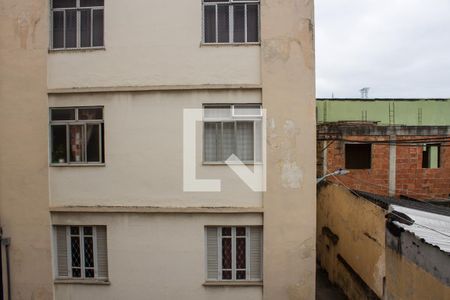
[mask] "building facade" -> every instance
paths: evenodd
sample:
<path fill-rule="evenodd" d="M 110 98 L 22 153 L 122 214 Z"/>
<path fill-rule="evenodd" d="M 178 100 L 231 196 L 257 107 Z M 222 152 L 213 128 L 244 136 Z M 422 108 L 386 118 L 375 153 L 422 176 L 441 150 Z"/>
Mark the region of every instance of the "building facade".
<path fill-rule="evenodd" d="M 38 149 L 26 152 L 20 144 L 12 143 L 2 146 L 0 220 L 4 233 L 11 240 L 11 292 L 14 299 L 28 299 L 30 294 L 41 299 L 124 299 L 313 299 L 315 272 L 315 152 L 314 86 L 313 3 L 305 0 L 285 2 L 192 0 L 180 2 L 134 0 L 125 4 L 113 0 L 38 0 L 32 8 L 23 0 L 1 8 L 7 27 L 2 26 L 2 59 L 11 65 L 0 74 L 7 80 L 2 93 L 2 139 L 16 141 L 17 131 L 6 130 L 11 122 L 20 122 L 26 140 Z M 253 191 L 225 162 L 233 153 L 252 171 L 262 164 L 266 167 L 266 190 Z M 186 188 L 186 170 L 190 165 L 197 180 L 220 180 L 220 192 Z M 186 112 L 202 110 L 201 118 L 193 126 L 194 137 L 186 135 Z M 43 251 L 29 255 L 25 250 L 38 243 Z M 27 194 L 21 189 L 24 184 L 37 187 Z M 21 226 L 19 221 L 27 216 L 32 220 Z M 37 178 L 22 180 L 26 174 L 36 174 Z M 16 120 L 18 106 L 26 108 Z M 187 148 L 194 149 L 194 156 L 186 156 Z M 35 287 L 37 275 L 42 284 Z M 30 61 L 23 60 L 19 55 L 28 56 Z M 46 269 L 45 276 L 35 273 Z M 31 239 L 29 230 L 37 231 Z M 18 149 L 27 154 L 26 160 Z"/>
<path fill-rule="evenodd" d="M 331 178 L 332 181 L 341 182 L 354 189 L 384 195 L 448 203 L 450 199 L 450 126 L 413 126 L 379 125 L 375 122 L 343 122 L 322 123 L 318 125 L 318 139 L 320 140 L 318 148 L 318 169 L 319 175 L 326 174 L 341 168 L 350 170 L 350 174 L 337 178 Z"/>
<path fill-rule="evenodd" d="M 317 101 L 317 121 L 320 123 L 344 121 L 377 121 L 381 125 L 396 125 L 419 126 L 447 126 L 450 122 L 450 117 L 448 113 L 450 109 L 450 99 L 438 99 L 434 98 L 428 99 L 420 99 L 408 98 L 404 99 L 398 98 L 378 98 L 372 99 L 350 98 L 319 98 Z"/>

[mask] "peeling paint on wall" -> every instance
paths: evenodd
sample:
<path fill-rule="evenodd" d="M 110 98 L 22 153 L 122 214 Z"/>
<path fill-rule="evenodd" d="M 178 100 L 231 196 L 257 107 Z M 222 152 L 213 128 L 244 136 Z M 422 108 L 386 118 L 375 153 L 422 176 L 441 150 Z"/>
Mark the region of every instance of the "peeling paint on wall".
<path fill-rule="evenodd" d="M 303 181 L 303 173 L 297 165 L 298 164 L 294 161 L 290 162 L 291 161 L 285 161 L 282 166 L 282 185 L 286 188 L 299 189 L 302 181 Z"/>

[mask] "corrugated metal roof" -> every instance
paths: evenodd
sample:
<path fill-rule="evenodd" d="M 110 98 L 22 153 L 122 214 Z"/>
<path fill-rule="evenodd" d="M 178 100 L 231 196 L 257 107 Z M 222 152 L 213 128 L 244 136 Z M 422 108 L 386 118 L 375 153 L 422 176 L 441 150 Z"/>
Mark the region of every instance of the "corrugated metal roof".
<path fill-rule="evenodd" d="M 411 226 L 394 221 L 394 224 L 412 233 L 419 238 L 424 240 L 430 244 L 438 247 L 443 251 L 450 253 L 450 216 L 421 210 L 414 209 L 396 205 L 390 205 L 390 208 L 395 211 L 400 212 L 405 214 L 415 221 Z"/>

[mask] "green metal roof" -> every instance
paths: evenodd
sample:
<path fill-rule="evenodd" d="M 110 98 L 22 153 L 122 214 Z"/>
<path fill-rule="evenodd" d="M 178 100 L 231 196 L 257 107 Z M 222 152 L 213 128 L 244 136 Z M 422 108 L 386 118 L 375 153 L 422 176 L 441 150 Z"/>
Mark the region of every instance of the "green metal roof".
<path fill-rule="evenodd" d="M 388 98 L 378 99 L 359 99 L 355 98 L 345 99 L 341 98 L 335 99 L 326 99 L 322 98 L 317 100 L 317 122 L 324 122 L 349 121 L 377 121 L 384 125 L 390 124 L 405 125 L 415 125 L 446 126 L 450 125 L 450 99 L 392 99 Z"/>

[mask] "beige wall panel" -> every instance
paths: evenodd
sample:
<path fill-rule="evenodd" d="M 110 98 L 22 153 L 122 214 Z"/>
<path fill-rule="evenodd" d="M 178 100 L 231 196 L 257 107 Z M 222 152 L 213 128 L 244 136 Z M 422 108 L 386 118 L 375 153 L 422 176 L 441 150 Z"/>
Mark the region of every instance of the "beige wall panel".
<path fill-rule="evenodd" d="M 89 285 L 55 284 L 55 294 L 57 300 L 98 299 L 119 300 L 126 299 L 166 299 L 207 300 L 212 299 L 223 300 L 232 299 L 253 300 L 262 299 L 262 287 L 258 286 L 244 287 L 204 287 L 206 273 L 205 258 L 205 235 L 204 226 L 209 225 L 262 225 L 262 215 L 215 215 L 145 214 L 53 214 L 52 218 L 53 224 L 98 224 L 107 226 L 109 273 L 110 285 Z"/>
<path fill-rule="evenodd" d="M 414 300 L 431 299 L 450 300 L 450 287 L 446 285 L 435 277 L 407 259 L 407 258 L 396 253 L 388 247 L 386 250 L 386 260 L 387 292 L 386 299 L 393 300 L 409 299 Z"/>
<path fill-rule="evenodd" d="M 50 96 L 50 106 L 93 105 L 104 105 L 106 163 L 104 167 L 50 167 L 50 180 L 51 202 L 52 206 L 76 205 L 160 206 L 177 207 L 209 206 L 222 207 L 262 207 L 262 193 L 253 192 L 227 165 L 202 165 L 202 127 L 199 122 L 197 133 L 197 179 L 222 179 L 222 192 L 183 192 L 183 108 L 201 108 L 203 103 L 261 103 L 260 91 L 252 91 L 216 91 L 109 93 Z"/>
<path fill-rule="evenodd" d="M 264 195 L 265 251 L 264 299 L 315 299 L 315 229 L 316 223 L 315 208 L 316 200 L 315 196 L 316 188 L 315 177 L 316 173 L 315 130 L 315 70 L 313 36 L 314 38 L 313 1 L 307 0 L 290 0 L 286 1 L 261 1 L 261 11 L 262 57 L 261 61 L 263 96 L 263 105 L 267 109 L 268 121 L 268 133 L 267 191 Z"/>
<path fill-rule="evenodd" d="M 350 299 L 358 299 L 365 298 L 365 291 L 360 284 L 337 257 L 338 254 L 346 261 L 378 297 L 383 297 L 383 280 L 385 276 L 385 217 L 386 211 L 368 200 L 356 197 L 343 187 L 333 184 L 321 187 L 318 195 L 317 212 L 317 253 L 321 266 L 326 269 L 331 281 L 337 283 L 345 292 Z M 333 235 L 339 239 L 335 244 L 332 239 Z"/>
<path fill-rule="evenodd" d="M 133 0 L 124 2 L 119 0 L 105 1 L 105 50 L 85 51 L 58 51 L 50 53 L 48 63 L 48 84 L 50 88 L 161 85 L 216 84 L 260 84 L 260 49 L 259 45 L 235 46 L 201 46 L 202 28 L 202 0 L 169 1 L 161 0 L 150 1 L 144 0 Z"/>
<path fill-rule="evenodd" d="M 47 1 L 41 0 L 28 1 L 22 0 L 0 2 L 0 226 L 3 230 L 3 237 L 11 238 L 10 255 L 12 300 L 45 300 L 52 299 L 50 241 L 50 219 L 48 211 L 48 188 L 47 145 L 48 132 L 47 125 L 47 89 L 46 84 L 48 16 L 47 9 Z"/>

